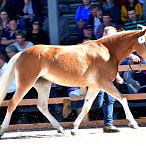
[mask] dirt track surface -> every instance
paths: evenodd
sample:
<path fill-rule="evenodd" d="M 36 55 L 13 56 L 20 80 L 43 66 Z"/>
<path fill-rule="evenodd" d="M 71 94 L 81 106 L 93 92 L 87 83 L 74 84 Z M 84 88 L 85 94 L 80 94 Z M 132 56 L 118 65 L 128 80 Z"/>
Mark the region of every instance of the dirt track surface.
<path fill-rule="evenodd" d="M 34 145 L 43 146 L 82 146 L 107 146 L 105 145 L 114 146 L 128 146 L 126 145 L 133 146 L 142 146 L 146 145 L 146 127 L 141 127 L 138 129 L 132 129 L 128 127 L 119 127 L 120 131 L 120 133 L 103 133 L 101 128 L 83 129 L 79 129 L 79 131 L 77 135 L 73 136 L 70 134 L 70 130 L 68 129 L 65 134 L 58 134 L 56 130 L 35 131 L 19 132 L 6 132 L 0 140 L 0 146 L 6 146 L 4 145 L 10 146 L 8 145 L 15 146 L 30 146 Z"/>

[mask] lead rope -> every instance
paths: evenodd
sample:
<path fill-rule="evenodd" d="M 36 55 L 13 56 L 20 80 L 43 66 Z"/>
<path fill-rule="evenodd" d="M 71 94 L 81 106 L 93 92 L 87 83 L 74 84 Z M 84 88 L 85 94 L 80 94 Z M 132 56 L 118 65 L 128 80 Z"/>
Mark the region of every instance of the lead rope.
<path fill-rule="evenodd" d="M 141 67 L 142 61 L 140 60 L 139 62 L 140 68 L 141 69 L 137 71 L 133 70 L 131 65 L 135 63 L 134 62 L 133 60 L 129 60 L 128 63 L 129 66 L 132 72 L 133 71 L 135 73 L 140 73 L 142 70 L 142 65 Z"/>
<path fill-rule="evenodd" d="M 128 63 L 129 67 L 127 71 L 126 72 L 123 77 L 125 81 L 128 79 L 128 75 L 130 70 L 135 73 L 140 73 L 142 70 L 142 66 L 141 68 L 142 61 L 139 61 L 140 68 L 141 69 L 137 71 L 133 70 L 131 65 L 135 63 L 134 62 L 133 60 L 129 60 Z"/>

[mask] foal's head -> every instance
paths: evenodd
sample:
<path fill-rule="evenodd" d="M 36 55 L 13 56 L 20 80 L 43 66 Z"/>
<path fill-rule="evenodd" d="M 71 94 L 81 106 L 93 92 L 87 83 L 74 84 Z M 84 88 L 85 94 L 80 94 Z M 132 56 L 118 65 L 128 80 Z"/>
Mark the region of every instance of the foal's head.
<path fill-rule="evenodd" d="M 139 26 L 143 28 L 142 29 L 138 38 L 134 46 L 133 47 L 133 48 L 139 55 L 145 59 L 146 59 L 146 27 L 141 25 Z"/>
<path fill-rule="evenodd" d="M 104 37 L 96 41 L 98 45 L 103 44 L 107 49 L 108 47 L 111 56 L 116 56 L 116 57 L 119 61 L 120 62 L 122 60 L 131 53 L 131 52 L 136 51 L 141 57 L 146 58 L 146 44 L 145 46 L 146 38 L 146 27 L 142 26 L 142 30 L 138 30 L 126 31 L 119 32 L 113 35 L 107 36 Z"/>

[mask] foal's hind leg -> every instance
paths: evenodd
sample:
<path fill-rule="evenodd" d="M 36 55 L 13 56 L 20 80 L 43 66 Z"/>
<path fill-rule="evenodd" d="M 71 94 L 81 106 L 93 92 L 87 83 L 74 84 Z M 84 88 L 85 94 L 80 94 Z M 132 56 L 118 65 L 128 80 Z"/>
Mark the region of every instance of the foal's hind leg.
<path fill-rule="evenodd" d="M 126 119 L 128 119 L 130 123 L 128 125 L 129 127 L 134 128 L 138 128 L 138 125 L 133 116 L 129 108 L 128 103 L 126 97 L 123 97 L 123 96 L 112 83 L 108 82 L 107 82 L 102 85 L 104 85 L 103 90 L 105 90 L 105 92 L 106 92 L 112 96 L 119 101 L 122 105 L 124 109 L 126 117 Z"/>
<path fill-rule="evenodd" d="M 21 101 L 25 95 L 29 90 L 30 88 L 26 86 L 26 89 L 24 86 L 20 86 L 22 87 L 19 87 L 19 89 L 17 89 L 14 95 L 10 101 L 9 102 L 6 115 L 3 122 L 1 126 L 0 133 L 0 138 L 4 133 L 5 131 L 8 127 L 10 122 L 11 116 L 13 112 L 16 108 L 17 106 Z"/>
<path fill-rule="evenodd" d="M 90 88 L 88 88 L 87 95 L 86 93 L 84 104 L 80 114 L 79 115 L 73 124 L 74 124 L 74 128 L 71 132 L 72 135 L 75 135 L 81 122 L 85 116 L 89 111 L 90 110 L 93 103 L 93 102 L 98 94 L 99 92 L 99 90 Z"/>
<path fill-rule="evenodd" d="M 58 131 L 60 133 L 64 133 L 64 131 L 62 127 L 59 123 L 51 114 L 48 110 L 48 100 L 50 92 L 51 86 L 51 82 L 48 81 L 44 79 L 39 79 L 36 83 L 36 85 L 34 86 L 38 92 L 38 104 L 37 106 L 38 108 L 42 113 L 51 123 Z"/>

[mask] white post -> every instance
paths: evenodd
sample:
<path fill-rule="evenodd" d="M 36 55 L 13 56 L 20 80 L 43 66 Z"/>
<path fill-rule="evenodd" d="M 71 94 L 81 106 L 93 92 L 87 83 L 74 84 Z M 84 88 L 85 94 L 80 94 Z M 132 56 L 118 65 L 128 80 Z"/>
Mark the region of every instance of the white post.
<path fill-rule="evenodd" d="M 48 0 L 48 16 L 49 20 L 48 18 L 49 24 L 48 22 L 49 26 L 50 41 L 50 44 L 56 45 L 59 44 L 59 37 L 58 22 L 58 4 L 57 0 Z"/>

